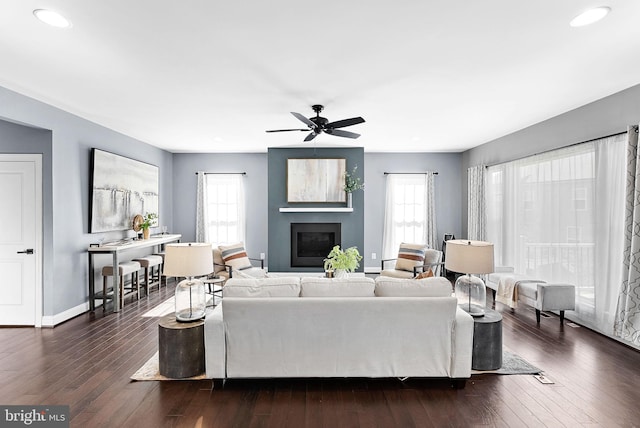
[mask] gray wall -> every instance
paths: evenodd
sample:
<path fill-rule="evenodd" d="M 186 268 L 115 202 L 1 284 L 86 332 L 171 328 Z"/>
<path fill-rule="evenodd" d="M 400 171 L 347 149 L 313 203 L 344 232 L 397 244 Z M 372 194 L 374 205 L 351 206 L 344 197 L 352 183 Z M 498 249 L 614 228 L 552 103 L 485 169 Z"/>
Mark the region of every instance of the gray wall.
<path fill-rule="evenodd" d="M 467 190 L 466 171 L 468 167 L 480 164 L 490 165 L 508 161 L 543 152 L 625 131 L 628 125 L 638 124 L 640 120 L 640 84 L 625 90 L 513 133 L 464 152 L 462 157 L 463 183 L 462 201 L 463 213 L 463 229 L 465 235 L 467 228 Z"/>
<path fill-rule="evenodd" d="M 174 172 L 173 180 L 174 208 L 174 232 L 183 234 L 183 242 L 195 241 L 196 209 L 196 189 L 197 181 L 195 173 L 198 171 L 236 173 L 246 172 L 244 184 L 247 203 L 246 249 L 250 257 L 258 258 L 260 253 L 267 252 L 267 198 L 267 153 L 245 153 L 241 154 L 173 154 Z"/>
<path fill-rule="evenodd" d="M 444 233 L 454 233 L 455 237 L 460 237 L 461 231 L 461 201 L 462 183 L 461 154 L 453 153 L 413 153 L 409 154 L 387 153 L 365 153 L 366 168 L 365 179 L 365 251 L 365 266 L 379 269 L 382 249 L 385 201 L 385 179 L 384 172 L 400 173 L 405 172 L 415 172 L 438 171 L 435 181 L 436 224 L 439 245 Z M 377 256 L 376 260 L 372 260 L 371 255 L 374 251 Z"/>
<path fill-rule="evenodd" d="M 291 271 L 290 262 L 290 223 L 337 222 L 341 223 L 341 248 L 347 248 L 355 245 L 363 255 L 364 241 L 364 196 L 362 191 L 353 192 L 353 205 L 354 211 L 350 213 L 279 213 L 279 207 L 293 207 L 298 206 L 319 207 L 324 206 L 335 207 L 335 204 L 288 204 L 286 194 L 286 159 L 291 158 L 345 158 L 347 171 L 351 171 L 354 166 L 358 165 L 358 173 L 362 178 L 366 171 L 363 148 L 320 148 L 316 149 L 298 148 L 270 148 L 268 152 L 269 172 L 268 188 L 269 200 L 268 208 L 269 222 L 269 270 L 282 272 Z M 296 271 L 318 271 L 322 268 L 295 268 Z M 359 270 L 363 269 L 362 262 Z"/>
<path fill-rule="evenodd" d="M 0 130 L 0 153 L 43 152 L 44 218 L 43 291 L 43 316 L 52 317 L 69 310 L 76 311 L 88 302 L 88 259 L 86 250 L 91 242 L 95 242 L 101 237 L 110 240 L 130 235 L 134 232 L 118 232 L 94 235 L 88 233 L 89 210 L 90 148 L 95 147 L 159 166 L 160 176 L 160 216 L 164 224 L 172 225 L 172 193 L 171 178 L 173 174 L 171 154 L 53 107 L 0 87 L 0 119 L 42 129 L 47 131 L 32 131 L 27 128 L 16 130 L 15 126 L 4 122 Z M 34 138 L 34 132 L 48 133 Z"/>

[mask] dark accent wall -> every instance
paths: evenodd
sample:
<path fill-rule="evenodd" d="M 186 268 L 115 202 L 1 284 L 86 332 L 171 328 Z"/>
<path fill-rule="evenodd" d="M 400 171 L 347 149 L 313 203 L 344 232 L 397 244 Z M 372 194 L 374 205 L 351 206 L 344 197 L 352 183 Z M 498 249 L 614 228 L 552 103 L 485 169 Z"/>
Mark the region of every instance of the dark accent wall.
<path fill-rule="evenodd" d="M 344 207 L 346 204 L 288 204 L 286 194 L 286 163 L 288 158 L 345 158 L 347 171 L 351 171 L 354 166 L 358 165 L 358 174 L 363 180 L 365 171 L 363 148 L 269 148 L 268 153 L 268 252 L 269 258 L 268 263 L 269 271 L 274 272 L 303 271 L 321 271 L 322 268 L 299 268 L 291 269 L 290 264 L 290 223 L 298 223 L 311 222 L 315 223 L 332 222 L 340 222 L 342 226 L 342 248 L 356 246 L 362 255 L 364 255 L 364 191 L 353 192 L 353 205 L 354 211 L 350 213 L 279 213 L 279 207 Z M 365 264 L 361 262 L 360 271 Z"/>

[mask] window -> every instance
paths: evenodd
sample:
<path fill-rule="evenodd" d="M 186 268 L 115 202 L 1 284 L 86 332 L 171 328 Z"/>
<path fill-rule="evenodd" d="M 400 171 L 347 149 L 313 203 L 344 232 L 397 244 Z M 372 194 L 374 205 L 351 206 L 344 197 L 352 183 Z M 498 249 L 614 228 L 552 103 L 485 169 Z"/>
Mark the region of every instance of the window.
<path fill-rule="evenodd" d="M 397 256 L 398 248 L 401 243 L 425 243 L 435 249 L 435 210 L 433 206 L 433 173 L 424 174 L 387 174 L 385 225 L 383 239 L 383 258 L 392 258 Z"/>
<path fill-rule="evenodd" d="M 625 157 L 625 135 L 602 139 L 557 150 L 515 161 L 489 167 L 486 193 L 487 203 L 487 239 L 494 243 L 494 258 L 496 266 L 510 266 L 518 273 L 536 277 L 551 283 L 570 283 L 576 286 L 576 318 L 603 331 L 613 325 L 610 318 L 616 303 L 622 262 L 622 246 L 624 209 Z"/>
<path fill-rule="evenodd" d="M 237 243 L 245 240 L 245 202 L 243 178 L 243 174 L 205 174 L 203 186 L 203 205 L 204 241 L 215 245 Z"/>

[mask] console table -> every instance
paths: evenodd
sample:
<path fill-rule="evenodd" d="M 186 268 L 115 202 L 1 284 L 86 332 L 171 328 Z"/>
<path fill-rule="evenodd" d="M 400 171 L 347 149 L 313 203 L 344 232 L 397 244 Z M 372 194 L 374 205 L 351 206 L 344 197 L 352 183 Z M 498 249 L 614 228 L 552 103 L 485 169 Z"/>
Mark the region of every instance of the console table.
<path fill-rule="evenodd" d="M 166 243 L 179 242 L 181 238 L 181 234 L 166 234 L 162 235 L 153 235 L 148 239 L 128 240 L 118 241 L 88 248 L 89 268 L 89 295 L 90 311 L 95 311 L 95 290 L 94 267 L 94 256 L 97 254 L 111 254 L 113 258 L 113 284 L 117 284 L 113 288 L 114 313 L 120 311 L 120 296 L 118 284 L 119 284 L 119 269 L 116 268 L 119 264 L 120 255 L 125 252 L 142 248 L 157 247 L 159 252 Z M 107 296 L 103 296 L 105 303 Z"/>

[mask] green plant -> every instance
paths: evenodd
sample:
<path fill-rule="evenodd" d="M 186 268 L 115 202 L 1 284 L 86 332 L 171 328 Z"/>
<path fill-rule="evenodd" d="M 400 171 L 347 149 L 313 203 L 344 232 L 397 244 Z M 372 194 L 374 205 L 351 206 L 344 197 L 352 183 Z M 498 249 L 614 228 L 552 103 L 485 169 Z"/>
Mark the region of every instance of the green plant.
<path fill-rule="evenodd" d="M 345 250 L 341 250 L 339 245 L 335 245 L 329 254 L 324 260 L 324 267 L 325 271 L 340 270 L 344 270 L 348 272 L 352 272 L 360 266 L 359 261 L 363 259 L 356 247 L 350 247 Z"/>
<path fill-rule="evenodd" d="M 159 216 L 155 213 L 146 213 L 144 217 L 144 221 L 142 222 L 140 226 L 142 229 L 146 229 L 150 227 L 155 225 L 158 217 Z"/>
<path fill-rule="evenodd" d="M 342 189 L 347 193 L 351 193 L 355 191 L 355 190 L 359 190 L 364 189 L 364 183 L 361 183 L 360 177 L 355 176 L 358 167 L 355 165 L 351 173 L 345 171 L 344 175 L 345 183 Z"/>

